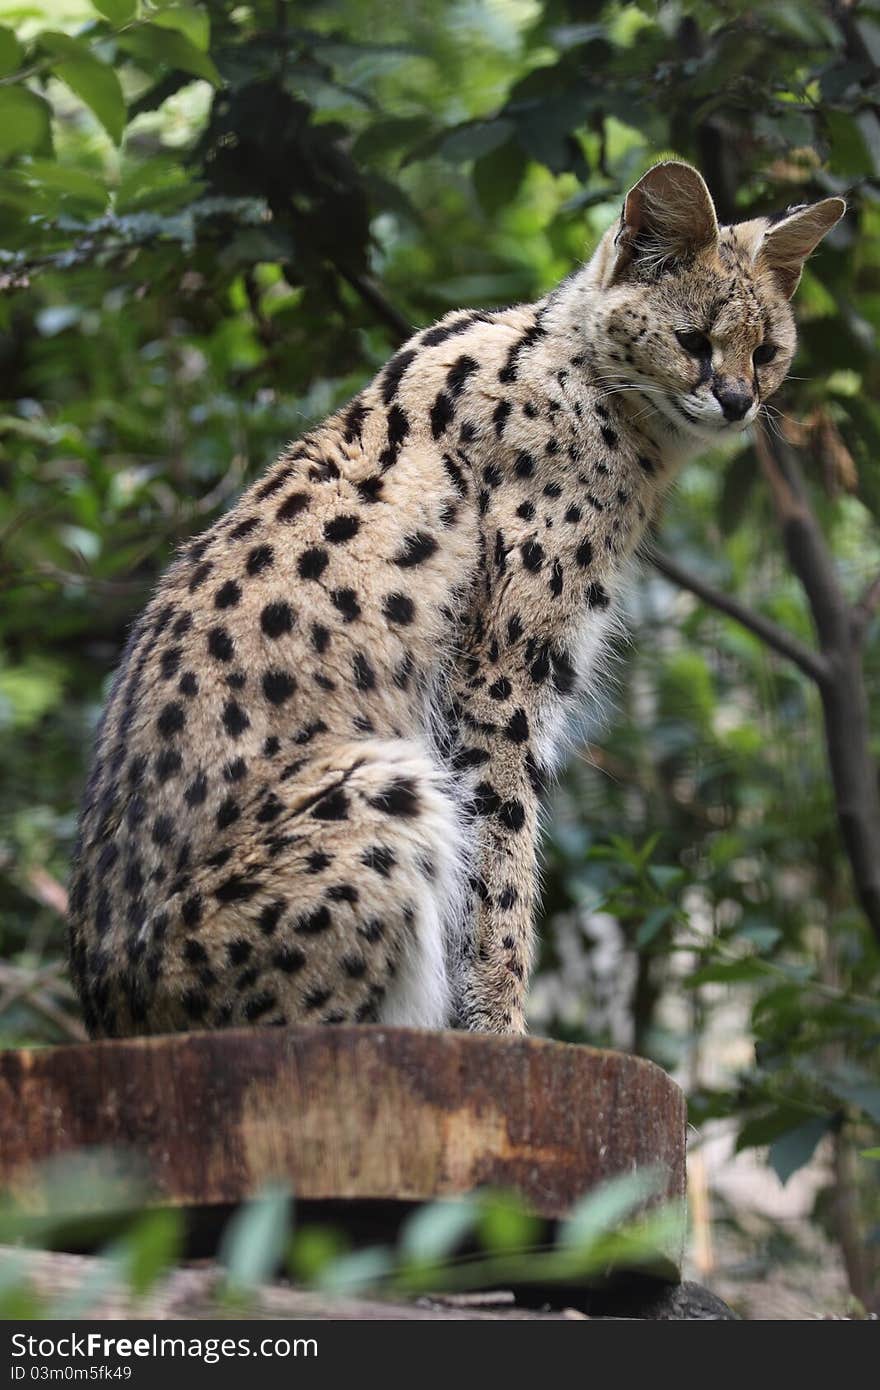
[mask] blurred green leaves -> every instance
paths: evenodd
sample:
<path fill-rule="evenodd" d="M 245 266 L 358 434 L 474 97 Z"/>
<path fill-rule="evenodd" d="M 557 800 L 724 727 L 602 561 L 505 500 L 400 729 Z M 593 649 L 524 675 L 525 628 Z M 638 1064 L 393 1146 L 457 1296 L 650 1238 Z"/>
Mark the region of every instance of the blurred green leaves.
<path fill-rule="evenodd" d="M 66 84 L 93 112 L 116 145 L 121 142 L 126 120 L 125 103 L 119 78 L 112 67 L 94 57 L 86 44 L 61 32 L 46 30 L 40 34 L 40 46 L 52 56 L 52 74 Z"/>

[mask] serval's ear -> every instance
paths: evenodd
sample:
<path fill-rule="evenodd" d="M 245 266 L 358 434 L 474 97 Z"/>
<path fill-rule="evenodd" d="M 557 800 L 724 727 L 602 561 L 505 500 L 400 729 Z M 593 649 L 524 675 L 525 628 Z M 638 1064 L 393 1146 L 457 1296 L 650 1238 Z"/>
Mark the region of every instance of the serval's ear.
<path fill-rule="evenodd" d="M 757 249 L 757 255 L 771 270 L 786 298 L 791 298 L 800 280 L 805 261 L 823 238 L 837 223 L 846 211 L 846 202 L 840 197 L 831 197 L 814 204 L 793 207 L 776 219 L 768 219 L 763 237 Z"/>
<path fill-rule="evenodd" d="M 718 238 L 718 224 L 712 199 L 705 181 L 696 169 L 680 161 L 665 161 L 652 167 L 626 195 L 619 227 L 614 239 L 617 254 L 612 279 L 635 260 L 654 270 L 660 270 L 669 263 L 687 259 L 697 252 L 713 245 Z"/>

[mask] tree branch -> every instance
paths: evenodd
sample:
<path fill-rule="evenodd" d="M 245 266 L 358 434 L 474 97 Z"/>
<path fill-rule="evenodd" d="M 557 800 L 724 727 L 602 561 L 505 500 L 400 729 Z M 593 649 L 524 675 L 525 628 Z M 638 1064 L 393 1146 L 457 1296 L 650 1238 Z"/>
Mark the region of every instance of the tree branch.
<path fill-rule="evenodd" d="M 828 674 L 826 663 L 820 655 L 783 628 L 715 587 L 682 566 L 664 551 L 655 547 L 650 556 L 654 565 L 665 577 L 694 594 L 707 604 L 726 614 L 755 635 L 780 655 L 791 661 L 813 680 L 820 684 Z"/>
<path fill-rule="evenodd" d="M 383 321 L 390 331 L 394 344 L 398 347 L 412 336 L 415 329 L 403 315 L 384 295 L 375 283 L 367 277 L 337 264 L 335 268 L 340 276 L 350 285 L 369 308 Z"/>
<path fill-rule="evenodd" d="M 823 704 L 825 739 L 840 831 L 860 904 L 876 939 L 880 943 L 880 797 L 876 764 L 871 749 L 867 696 L 859 646 L 854 634 L 854 612 L 843 593 L 832 556 L 811 504 L 794 451 L 780 440 L 772 443 L 760 425 L 755 432 L 756 453 L 773 496 L 788 559 L 807 596 L 827 674 L 818 684 Z"/>

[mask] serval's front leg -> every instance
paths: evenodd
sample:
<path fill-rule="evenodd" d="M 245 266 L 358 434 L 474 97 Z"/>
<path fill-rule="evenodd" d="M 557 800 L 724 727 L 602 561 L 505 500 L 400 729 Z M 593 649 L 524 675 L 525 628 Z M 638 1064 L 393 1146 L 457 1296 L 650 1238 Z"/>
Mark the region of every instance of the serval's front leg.
<path fill-rule="evenodd" d="M 493 666 L 479 688 L 463 693 L 458 702 L 460 741 L 455 757 L 459 770 L 467 770 L 471 783 L 477 845 L 474 888 L 477 895 L 474 935 L 462 972 L 458 1010 L 459 1023 L 470 1030 L 520 1034 L 525 1032 L 525 997 L 533 956 L 533 915 L 536 887 L 536 844 L 538 829 L 539 774 L 531 748 L 531 723 L 525 693 Z"/>

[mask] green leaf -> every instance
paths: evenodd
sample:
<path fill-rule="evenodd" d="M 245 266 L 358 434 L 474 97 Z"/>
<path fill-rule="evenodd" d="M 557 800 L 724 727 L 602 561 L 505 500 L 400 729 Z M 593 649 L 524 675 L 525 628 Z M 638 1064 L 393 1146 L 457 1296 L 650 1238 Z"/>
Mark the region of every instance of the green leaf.
<path fill-rule="evenodd" d="M 862 131 L 855 116 L 839 111 L 827 110 L 824 114 L 830 140 L 830 164 L 833 172 L 845 176 L 864 177 L 869 170 L 876 169 L 876 164 L 869 151 Z"/>
<path fill-rule="evenodd" d="M 227 1269 L 230 1282 L 236 1288 L 250 1288 L 268 1280 L 276 1270 L 281 1260 L 287 1243 L 290 1217 L 290 1196 L 283 1188 L 269 1188 L 264 1193 L 236 1211 L 225 1228 L 221 1243 L 219 1258 Z"/>
<path fill-rule="evenodd" d="M 848 1083 L 835 1080 L 832 1085 L 835 1095 L 847 1101 L 861 1109 L 872 1119 L 880 1124 L 880 1086 L 869 1083 Z"/>
<path fill-rule="evenodd" d="M 434 1264 L 448 1257 L 475 1225 L 479 1209 L 472 1199 L 465 1197 L 457 1200 L 431 1202 L 417 1209 L 405 1222 L 401 1232 L 399 1246 L 401 1255 L 409 1261 Z"/>
<path fill-rule="evenodd" d="M 81 170 L 47 160 L 32 160 L 20 170 L 22 176 L 37 187 L 67 196 L 71 200 L 86 207 L 92 212 L 99 212 L 108 205 L 109 193 L 105 185 L 92 175 Z"/>
<path fill-rule="evenodd" d="M 137 7 L 137 0 L 92 0 L 93 7 L 114 25 L 122 25 L 132 19 L 135 15 Z"/>
<path fill-rule="evenodd" d="M 0 158 L 37 151 L 48 153 L 51 148 L 51 108 L 45 100 L 25 86 L 11 86 L 0 89 Z"/>
<path fill-rule="evenodd" d="M 875 1147 L 862 1150 L 858 1153 L 860 1157 L 873 1160 L 880 1160 L 880 1147 Z"/>
<path fill-rule="evenodd" d="M 66 84 L 92 111 L 117 146 L 121 141 L 126 121 L 125 103 L 119 79 L 113 68 L 97 59 L 85 44 L 64 34 L 52 31 L 46 31 L 40 35 L 39 43 L 61 61 L 53 65 L 54 75 Z"/>
<path fill-rule="evenodd" d="M 164 9 L 152 16 L 152 23 L 160 27 L 174 30 L 184 35 L 195 47 L 203 52 L 208 51 L 210 40 L 210 21 L 208 15 L 204 10 L 191 6 L 177 6 Z"/>
<path fill-rule="evenodd" d="M 676 909 L 673 905 L 669 904 L 656 908 L 650 912 L 639 928 L 636 935 L 636 945 L 640 947 L 649 944 L 658 934 L 662 928 L 675 914 Z"/>
<path fill-rule="evenodd" d="M 558 1239 L 559 1247 L 586 1251 L 602 1236 L 617 1228 L 652 1196 L 660 1191 L 662 1184 L 660 1172 L 654 1168 L 646 1168 L 610 1180 L 578 1202 L 561 1228 Z"/>
<path fill-rule="evenodd" d="M 784 1134 L 798 1128 L 805 1123 L 804 1111 L 795 1105 L 782 1105 L 765 1111 L 749 1120 L 742 1126 L 737 1137 L 735 1148 L 736 1152 L 755 1147 L 761 1147 L 771 1143 Z"/>
<path fill-rule="evenodd" d="M 174 1264 L 180 1248 L 183 1234 L 181 1212 L 174 1210 L 160 1210 L 145 1214 L 126 1236 L 124 1244 L 124 1262 L 129 1285 L 133 1293 L 140 1296 L 148 1292 L 162 1274 Z"/>
<path fill-rule="evenodd" d="M 771 1144 L 768 1159 L 771 1166 L 783 1184 L 800 1168 L 810 1160 L 819 1142 L 830 1127 L 830 1119 L 826 1117 L 813 1117 L 794 1129 L 789 1130 Z"/>
<path fill-rule="evenodd" d="M 482 1200 L 479 1221 L 479 1236 L 486 1249 L 494 1253 L 506 1253 L 526 1250 L 533 1246 L 539 1238 L 541 1227 L 540 1220 L 527 1210 L 517 1198 L 504 1195 L 486 1197 Z"/>
<path fill-rule="evenodd" d="M 349 1293 L 379 1285 L 393 1270 L 392 1252 L 385 1247 L 368 1247 L 343 1256 L 324 1267 L 316 1280 L 317 1287 L 332 1293 Z"/>
<path fill-rule="evenodd" d="M 334 1227 L 319 1225 L 308 1225 L 297 1230 L 288 1255 L 288 1269 L 293 1278 L 302 1283 L 313 1284 L 325 1267 L 348 1252 L 345 1234 Z"/>
<path fill-rule="evenodd" d="M 719 962 L 705 966 L 695 971 L 685 981 L 687 988 L 695 988 L 701 985 L 710 983 L 729 984 L 750 982 L 765 978 L 766 972 L 761 963 L 752 956 L 741 960 Z"/>
<path fill-rule="evenodd" d="M 490 121 L 477 121 L 464 125 L 453 131 L 443 139 L 440 150 L 444 158 L 452 162 L 461 162 L 481 157 L 493 151 L 506 142 L 513 132 L 515 126 L 508 120 L 501 118 Z"/>
<path fill-rule="evenodd" d="M 0 76 L 5 76 L 16 71 L 21 65 L 23 50 L 21 45 L 14 32 L 6 26 L 0 26 Z"/>
<path fill-rule="evenodd" d="M 208 81 L 217 86 L 221 86 L 221 77 L 212 59 L 193 44 L 186 35 L 174 29 L 163 28 L 156 24 L 151 23 L 121 35 L 118 41 L 120 46 L 143 65 L 161 64 L 173 69 L 181 70 Z"/>
<path fill-rule="evenodd" d="M 759 952 L 768 952 L 780 940 L 782 933 L 780 929 L 774 926 L 758 922 L 744 924 L 736 933 L 738 938 L 751 941 Z"/>
<path fill-rule="evenodd" d="M 527 159 L 517 140 L 509 139 L 504 145 L 479 159 L 474 164 L 472 174 L 476 194 L 484 213 L 490 217 L 496 216 L 500 209 L 513 202 L 526 172 Z"/>

